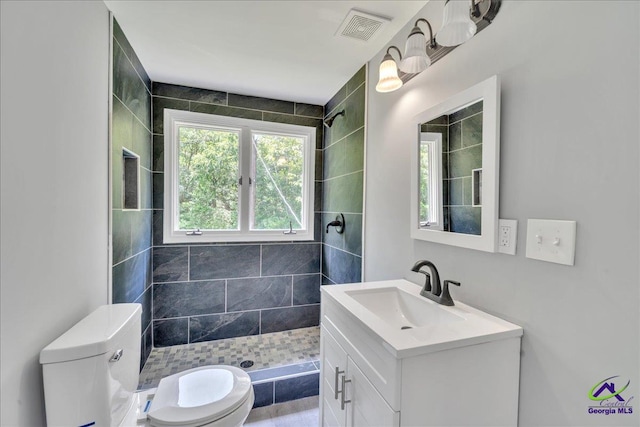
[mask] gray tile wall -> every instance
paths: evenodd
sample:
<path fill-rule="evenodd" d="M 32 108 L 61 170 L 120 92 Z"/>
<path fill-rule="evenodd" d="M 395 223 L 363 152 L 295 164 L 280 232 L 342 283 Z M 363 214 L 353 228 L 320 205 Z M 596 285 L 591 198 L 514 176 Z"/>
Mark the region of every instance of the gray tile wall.
<path fill-rule="evenodd" d="M 153 180 L 153 346 L 160 347 L 266 333 L 318 325 L 321 275 L 321 229 L 323 107 L 319 106 L 153 82 L 153 155 L 152 160 Z M 221 244 L 191 245 L 183 244 L 165 245 L 162 240 L 164 169 L 164 145 L 163 122 L 164 108 L 183 110 L 317 127 L 316 154 L 316 241 L 310 242 Z"/>
<path fill-rule="evenodd" d="M 353 283 L 361 281 L 363 204 L 363 197 L 366 101 L 366 64 L 341 88 L 325 106 L 325 119 L 343 110 L 345 115 L 336 117 L 331 128 L 325 127 L 322 155 L 323 159 L 322 230 L 323 241 L 322 250 L 322 266 L 323 284 Z M 329 232 L 325 233 L 326 224 L 335 219 L 338 213 L 344 214 L 346 226 L 343 234 L 338 234 L 334 228 L 329 228 Z"/>
<path fill-rule="evenodd" d="M 152 327 L 151 322 L 152 292 L 151 288 L 152 270 L 152 164 L 151 103 L 151 81 L 119 25 L 114 18 L 113 27 L 113 65 L 112 154 L 111 164 L 112 175 L 112 303 L 142 303 L 141 359 L 140 363 L 141 369 L 151 350 Z M 123 210 L 123 174 L 122 151 L 124 147 L 140 156 L 140 210 Z"/>

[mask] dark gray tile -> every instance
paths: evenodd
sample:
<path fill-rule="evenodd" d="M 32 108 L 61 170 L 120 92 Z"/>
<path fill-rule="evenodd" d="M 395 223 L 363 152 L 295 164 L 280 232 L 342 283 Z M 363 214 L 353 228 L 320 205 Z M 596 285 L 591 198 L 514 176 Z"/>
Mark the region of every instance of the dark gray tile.
<path fill-rule="evenodd" d="M 319 118 L 322 119 L 324 111 L 323 106 L 319 105 L 315 105 L 300 103 L 295 103 L 295 115 Z"/>
<path fill-rule="evenodd" d="M 323 207 L 324 211 L 337 212 L 361 213 L 363 204 L 363 172 L 361 171 L 325 181 L 323 189 Z"/>
<path fill-rule="evenodd" d="M 449 153 L 449 174 L 451 178 L 463 177 L 472 175 L 472 170 L 478 168 L 482 168 L 482 145 L 476 145 L 471 147 L 455 151 Z"/>
<path fill-rule="evenodd" d="M 427 131 L 431 125 L 443 125 L 447 126 L 449 123 L 449 116 L 447 115 L 443 115 L 433 119 L 426 123 L 427 127 Z"/>
<path fill-rule="evenodd" d="M 257 97 L 229 93 L 228 98 L 228 105 L 230 106 L 256 110 L 276 112 L 283 113 L 294 114 L 294 103 L 286 101 Z"/>
<path fill-rule="evenodd" d="M 112 210 L 112 266 L 119 263 L 132 255 L 131 222 L 131 215 L 127 212 L 119 210 Z"/>
<path fill-rule="evenodd" d="M 139 173 L 140 180 L 139 185 L 140 209 L 152 209 L 153 189 L 153 181 L 152 174 L 149 170 L 140 168 Z"/>
<path fill-rule="evenodd" d="M 112 267 L 112 303 L 130 303 L 139 298 L 151 282 L 151 250 L 149 249 L 122 262 Z"/>
<path fill-rule="evenodd" d="M 345 110 L 345 115 L 337 118 L 333 123 L 331 130 L 331 142 L 336 142 L 338 141 L 347 135 L 364 126 L 365 110 L 365 85 L 362 85 L 346 98 L 345 102 L 339 106 L 336 111 Z"/>
<path fill-rule="evenodd" d="M 284 244 L 262 245 L 262 276 L 270 276 L 292 274 L 317 273 L 320 271 L 320 248 L 318 243 L 305 243 L 301 244 Z"/>
<path fill-rule="evenodd" d="M 311 127 L 319 127 L 322 123 L 322 119 L 317 118 L 305 117 L 297 116 L 289 114 L 284 114 L 269 112 L 265 112 L 263 116 L 264 117 L 264 121 L 281 123 L 297 125 Z"/>
<path fill-rule="evenodd" d="M 345 214 L 345 230 L 343 235 L 344 237 L 344 246 L 345 251 L 358 255 L 362 255 L 362 214 Z"/>
<path fill-rule="evenodd" d="M 478 144 L 482 144 L 482 125 L 483 115 L 484 114 L 480 113 L 464 119 L 461 123 L 462 123 L 462 146 L 467 147 Z"/>
<path fill-rule="evenodd" d="M 457 179 L 453 179 L 449 180 L 449 205 L 463 205 L 463 196 L 464 190 L 463 185 L 463 181 L 462 177 Z"/>
<path fill-rule="evenodd" d="M 153 228 L 152 232 L 153 234 L 152 238 L 154 246 L 159 246 L 163 244 L 163 210 L 153 210 Z"/>
<path fill-rule="evenodd" d="M 359 130 L 346 137 L 342 142 L 344 145 L 344 173 L 350 173 L 364 170 L 364 127 Z"/>
<path fill-rule="evenodd" d="M 141 329 L 142 334 L 151 325 L 152 319 L 152 288 L 150 285 L 139 298 L 134 302 L 141 304 L 142 308 Z"/>
<path fill-rule="evenodd" d="M 189 343 L 188 338 L 189 338 L 188 329 L 188 318 L 181 318 L 177 319 L 157 320 L 153 320 L 153 341 L 155 347 L 162 347 L 185 344 Z"/>
<path fill-rule="evenodd" d="M 190 317 L 190 339 L 192 343 L 244 336 L 255 335 L 259 335 L 260 311 L 249 311 L 245 312 L 222 314 L 217 314 L 206 316 Z"/>
<path fill-rule="evenodd" d="M 140 167 L 142 168 L 151 169 L 152 143 L 152 136 L 150 130 L 143 126 L 141 122 L 137 120 L 133 120 L 132 139 L 132 149 L 140 158 Z"/>
<path fill-rule="evenodd" d="M 164 171 L 164 135 L 153 135 L 153 146 L 152 167 L 152 171 L 160 172 Z"/>
<path fill-rule="evenodd" d="M 449 115 L 449 123 L 454 123 L 473 115 L 483 111 L 483 101 L 481 100 L 474 104 L 468 106 Z"/>
<path fill-rule="evenodd" d="M 292 280 L 291 276 L 279 276 L 275 277 L 269 277 L 242 279 L 231 279 L 227 281 L 227 312 L 241 311 L 266 308 L 291 306 L 292 290 Z"/>
<path fill-rule="evenodd" d="M 329 278 L 332 282 L 340 284 L 347 283 L 361 282 L 361 265 L 362 261 L 361 257 L 343 251 L 323 244 L 322 270 L 323 274 Z"/>
<path fill-rule="evenodd" d="M 189 101 L 166 98 L 155 96 L 153 96 L 153 128 L 152 130 L 154 134 L 163 134 L 164 110 L 165 108 L 185 111 L 189 111 Z"/>
<path fill-rule="evenodd" d="M 140 211 L 131 211 L 124 213 L 131 217 L 131 225 L 132 253 L 135 254 L 151 248 L 152 226 L 152 210 L 142 210 Z"/>
<path fill-rule="evenodd" d="M 366 65 L 363 65 L 349 80 L 346 85 L 346 89 L 347 95 L 351 93 L 366 81 Z"/>
<path fill-rule="evenodd" d="M 152 189 L 153 209 L 164 209 L 164 172 L 153 172 L 153 185 Z"/>
<path fill-rule="evenodd" d="M 272 368 L 262 369 L 249 372 L 252 382 L 255 382 L 273 379 L 299 374 L 313 372 L 318 370 L 317 366 L 312 362 L 305 362 L 296 364 Z"/>
<path fill-rule="evenodd" d="M 315 181 L 314 186 L 314 204 L 313 208 L 314 212 L 318 212 L 322 211 L 323 191 L 323 186 L 324 188 L 322 181 Z"/>
<path fill-rule="evenodd" d="M 315 304 L 320 303 L 320 292 L 321 274 L 311 274 L 307 275 L 293 276 L 293 304 L 298 305 Z"/>
<path fill-rule="evenodd" d="M 212 104 L 227 105 L 227 92 L 203 89 L 164 83 L 157 82 L 153 82 L 153 87 L 152 92 L 154 96 L 159 96 L 173 98 Z"/>
<path fill-rule="evenodd" d="M 318 243 L 322 241 L 324 230 L 323 232 L 322 219 L 322 214 L 321 214 L 317 211 L 322 209 L 317 209 L 317 210 L 314 214 L 314 241 Z"/>
<path fill-rule="evenodd" d="M 146 71 L 142 65 L 137 55 L 118 23 L 116 19 L 114 18 L 113 34 L 115 39 L 123 50 L 125 54 L 130 60 L 148 90 L 151 90 L 151 82 L 149 77 Z"/>
<path fill-rule="evenodd" d="M 458 233 L 480 235 L 481 233 L 481 207 L 459 206 L 449 208 L 450 222 L 450 231 Z"/>
<path fill-rule="evenodd" d="M 201 103 L 190 101 L 190 111 L 195 112 L 218 115 L 258 120 L 262 120 L 263 113 L 260 111 L 240 108 Z"/>
<path fill-rule="evenodd" d="M 143 368 L 153 348 L 152 342 L 152 336 L 153 328 L 149 326 L 142 335 L 141 340 L 141 352 L 140 371 Z"/>
<path fill-rule="evenodd" d="M 317 395 L 319 394 L 319 373 L 315 373 L 282 380 L 275 381 L 275 395 L 274 402 L 279 403 Z"/>
<path fill-rule="evenodd" d="M 458 150 L 462 148 L 462 132 L 461 123 L 457 122 L 449 126 L 449 136 L 448 140 L 449 144 L 449 151 Z"/>
<path fill-rule="evenodd" d="M 323 178 L 325 180 L 340 176 L 345 174 L 346 167 L 345 166 L 345 146 L 344 141 L 340 141 L 325 148 L 323 158 L 324 163 Z"/>
<path fill-rule="evenodd" d="M 462 178 L 463 184 L 463 204 L 467 206 L 471 206 L 472 204 L 472 178 L 470 177 L 464 177 L 466 178 Z"/>
<path fill-rule="evenodd" d="M 150 130 L 150 116 L 151 106 L 150 99 L 151 97 L 144 83 L 123 51 L 119 44 L 115 43 L 113 46 L 113 92 L 146 127 Z"/>
<path fill-rule="evenodd" d="M 265 383 L 257 384 L 253 384 L 254 394 L 255 398 L 253 408 L 268 406 L 273 404 L 273 390 L 274 386 L 273 382 L 267 382 Z"/>
<path fill-rule="evenodd" d="M 320 305 L 310 305 L 271 309 L 262 310 L 261 315 L 261 334 L 314 326 L 319 325 Z"/>
<path fill-rule="evenodd" d="M 315 149 L 315 174 L 314 179 L 317 181 L 321 181 L 323 178 L 323 150 L 319 149 Z"/>
<path fill-rule="evenodd" d="M 225 312 L 225 280 L 219 280 L 217 281 L 186 282 L 159 284 L 154 284 L 153 303 L 153 317 L 156 319 L 202 315 Z"/>
<path fill-rule="evenodd" d="M 346 84 L 336 92 L 336 93 L 327 103 L 324 107 L 324 112 L 326 118 L 331 115 L 335 112 L 333 110 L 345 99 L 347 94 L 346 89 Z"/>
<path fill-rule="evenodd" d="M 189 280 L 188 269 L 188 247 L 155 247 L 153 250 L 153 279 L 154 283 L 167 282 L 176 282 Z"/>
<path fill-rule="evenodd" d="M 197 246 L 191 248 L 190 263 L 190 274 L 191 280 L 198 280 L 231 278 L 254 277 L 260 276 L 260 245 L 226 245 L 224 246 Z"/>

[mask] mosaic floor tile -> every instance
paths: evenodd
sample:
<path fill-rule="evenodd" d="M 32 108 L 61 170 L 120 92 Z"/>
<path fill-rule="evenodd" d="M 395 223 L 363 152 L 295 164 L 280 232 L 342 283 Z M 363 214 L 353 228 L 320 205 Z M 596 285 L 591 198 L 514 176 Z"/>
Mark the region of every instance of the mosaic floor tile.
<path fill-rule="evenodd" d="M 241 362 L 247 360 L 251 360 L 255 363 L 244 371 L 249 371 L 284 366 L 306 362 L 318 361 L 320 344 L 319 327 L 311 327 L 266 334 L 158 348 L 153 349 L 140 375 L 138 389 L 156 388 L 161 378 L 189 369 L 201 366 L 221 364 L 239 367 Z"/>

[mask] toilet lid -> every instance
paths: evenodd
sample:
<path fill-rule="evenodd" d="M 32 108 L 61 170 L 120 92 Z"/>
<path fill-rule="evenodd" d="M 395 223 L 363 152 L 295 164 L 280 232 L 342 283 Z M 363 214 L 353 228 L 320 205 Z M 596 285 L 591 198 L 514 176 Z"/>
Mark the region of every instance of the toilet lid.
<path fill-rule="evenodd" d="M 227 415 L 239 407 L 251 393 L 251 380 L 248 374 L 240 369 L 230 366 L 218 365 L 195 368 L 166 377 L 161 380 L 147 416 L 153 426 L 198 426 L 214 421 Z"/>

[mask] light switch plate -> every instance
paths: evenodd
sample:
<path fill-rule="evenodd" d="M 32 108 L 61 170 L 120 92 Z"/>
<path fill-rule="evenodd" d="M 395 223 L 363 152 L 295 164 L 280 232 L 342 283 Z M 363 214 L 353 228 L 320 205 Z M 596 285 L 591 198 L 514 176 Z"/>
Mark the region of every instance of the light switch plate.
<path fill-rule="evenodd" d="M 517 236 L 517 220 L 499 219 L 498 235 L 498 252 L 512 255 L 516 255 Z"/>
<path fill-rule="evenodd" d="M 576 221 L 552 220 L 529 219 L 527 225 L 526 257 L 539 260 L 567 265 L 574 265 L 576 229 Z"/>

